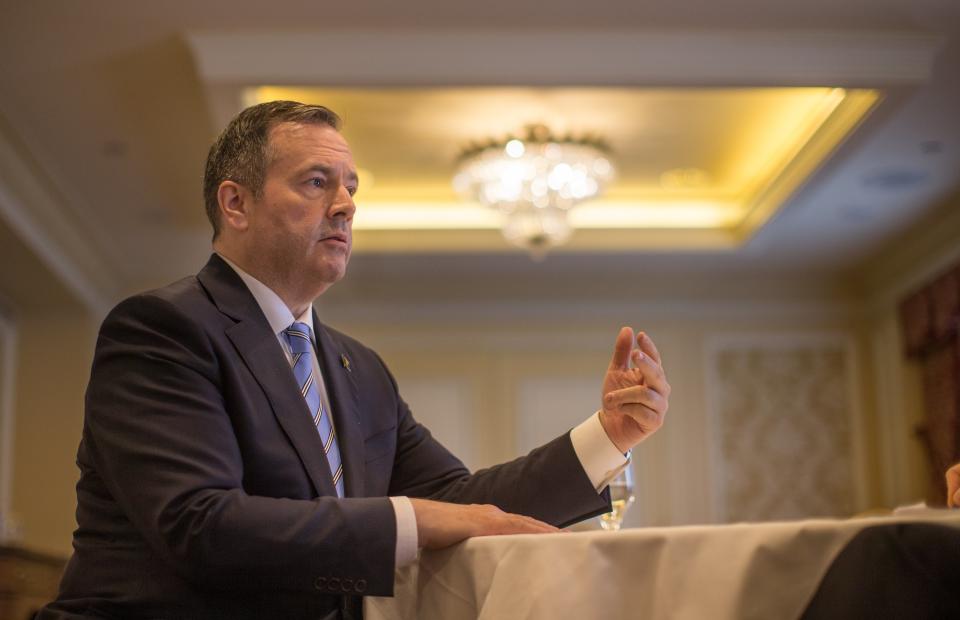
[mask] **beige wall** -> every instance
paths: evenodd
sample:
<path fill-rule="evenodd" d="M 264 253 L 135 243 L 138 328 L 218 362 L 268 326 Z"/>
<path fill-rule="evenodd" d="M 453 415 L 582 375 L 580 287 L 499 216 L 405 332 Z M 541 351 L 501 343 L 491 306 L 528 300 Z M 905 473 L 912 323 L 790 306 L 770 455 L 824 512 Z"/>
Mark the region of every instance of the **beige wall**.
<path fill-rule="evenodd" d="M 95 333 L 90 320 L 83 316 L 69 315 L 55 318 L 21 318 L 18 323 L 20 345 L 16 373 L 12 513 L 19 526 L 22 543 L 29 548 L 64 554 L 70 553 L 71 534 L 75 526 L 76 496 L 74 486 L 78 477 L 75 459 L 82 426 L 83 395 L 88 377 Z"/>
<path fill-rule="evenodd" d="M 624 323 L 649 331 L 660 347 L 674 392 L 667 426 L 635 452 L 639 503 L 626 522 L 631 525 L 660 525 L 716 521 L 706 363 L 709 343 L 718 336 L 736 334 L 841 335 L 854 343 L 863 450 L 856 465 L 864 471 L 857 509 L 903 503 L 922 497 L 925 464 L 909 429 L 918 412 L 916 387 L 899 355 L 899 337 L 892 306 L 870 318 L 843 299 L 820 298 L 799 312 L 795 303 L 752 299 L 714 303 L 676 298 L 657 303 L 620 301 L 597 316 L 531 318 L 521 307 L 498 301 L 489 308 L 471 302 L 475 315 L 424 302 L 400 321 L 386 313 L 378 320 L 356 321 L 350 305 L 321 308 L 328 321 L 377 349 L 395 373 L 416 415 L 472 467 L 480 467 L 516 456 L 546 438 L 562 432 L 595 410 L 601 379 L 617 328 Z M 13 511 L 21 526 L 23 543 L 29 547 L 67 554 L 74 524 L 76 467 L 74 460 L 82 422 L 82 398 L 89 370 L 94 330 L 84 318 L 22 320 L 16 400 Z"/>
<path fill-rule="evenodd" d="M 856 509 L 903 504 L 923 497 L 926 464 L 911 428 L 922 412 L 915 371 L 902 359 L 896 309 L 902 294 L 960 256 L 953 240 L 960 237 L 960 218 L 945 219 L 936 225 L 910 235 L 886 264 L 878 264 L 858 286 L 810 286 L 810 282 L 742 283 L 735 287 L 691 281 L 644 287 L 641 294 L 603 298 L 594 281 L 565 280 L 565 294 L 558 297 L 554 283 L 534 280 L 487 289 L 483 283 L 432 283 L 404 296 L 398 288 L 377 291 L 383 298 L 331 297 L 320 302 L 323 319 L 377 348 L 391 367 L 416 414 L 474 468 L 508 459 L 579 422 L 596 407 L 599 383 L 617 328 L 624 323 L 649 331 L 660 346 L 674 391 L 666 427 L 635 452 L 639 501 L 627 524 L 680 524 L 717 520 L 708 364 L 711 341 L 732 335 L 838 336 L 852 345 L 854 371 L 852 392 L 857 410 Z M 18 321 L 12 504 L 25 546 L 67 554 L 74 525 L 76 468 L 74 460 L 82 422 L 82 402 L 96 330 L 81 313 L 71 310 L 55 317 L 22 316 Z M 362 273 L 350 286 L 363 290 L 368 286 Z M 470 292 L 465 300 L 457 286 Z"/>
<path fill-rule="evenodd" d="M 613 340 L 621 323 L 647 330 L 659 345 L 673 390 L 670 412 L 664 429 L 634 451 L 639 490 L 637 508 L 627 519 L 629 525 L 663 525 L 717 521 L 711 465 L 712 440 L 707 377 L 707 351 L 713 338 L 733 334 L 748 336 L 786 334 L 800 338 L 833 334 L 851 340 L 858 367 L 866 354 L 856 321 L 829 301 L 805 318 L 787 310 L 781 316 L 746 300 L 737 310 L 726 309 L 720 319 L 716 307 L 698 302 L 689 303 L 679 319 L 639 304 L 620 319 L 609 317 L 566 323 L 546 319 L 537 326 L 506 317 L 481 327 L 462 328 L 454 315 L 445 321 L 435 317 L 428 323 L 358 324 L 330 318 L 337 325 L 377 349 L 394 372 L 414 414 L 472 467 L 482 467 L 513 457 L 562 432 L 589 416 L 599 405 L 600 380 L 611 355 Z M 878 476 L 868 465 L 872 459 L 869 449 L 857 465 L 867 471 L 865 489 L 858 510 L 880 504 Z M 872 411 L 864 410 L 864 434 L 873 433 Z M 868 376 L 859 373 L 858 386 L 871 386 Z M 438 392 L 446 395 L 439 403 L 434 395 Z M 407 384 L 415 386 L 411 394 L 405 393 Z"/>

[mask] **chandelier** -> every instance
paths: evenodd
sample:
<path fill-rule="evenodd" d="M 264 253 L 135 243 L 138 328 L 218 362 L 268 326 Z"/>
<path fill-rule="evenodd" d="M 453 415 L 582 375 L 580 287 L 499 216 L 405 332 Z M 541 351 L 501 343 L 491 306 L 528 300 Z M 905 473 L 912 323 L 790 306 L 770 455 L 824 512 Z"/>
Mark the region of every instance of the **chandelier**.
<path fill-rule="evenodd" d="M 467 199 L 477 201 L 502 213 L 504 237 L 511 243 L 527 250 L 535 257 L 541 257 L 551 248 L 565 243 L 573 232 L 567 214 L 576 205 L 599 195 L 613 177 L 614 169 L 608 157 L 610 150 L 600 138 L 591 135 L 573 136 L 555 136 L 545 125 L 527 125 L 524 135 L 467 145 L 458 158 L 458 170 L 454 180 L 454 189 Z"/>

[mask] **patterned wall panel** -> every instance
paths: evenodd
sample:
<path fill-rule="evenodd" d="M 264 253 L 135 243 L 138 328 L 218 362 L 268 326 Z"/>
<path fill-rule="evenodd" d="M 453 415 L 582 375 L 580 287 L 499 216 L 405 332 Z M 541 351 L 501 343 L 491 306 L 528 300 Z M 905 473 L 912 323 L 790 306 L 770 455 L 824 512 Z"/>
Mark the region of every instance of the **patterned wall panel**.
<path fill-rule="evenodd" d="M 736 338 L 717 343 L 708 357 L 709 371 L 708 402 L 712 410 L 712 437 L 714 452 L 714 479 L 719 521 L 749 521 L 849 515 L 855 510 L 854 463 L 855 395 L 851 389 L 852 349 L 841 340 L 798 338 Z"/>

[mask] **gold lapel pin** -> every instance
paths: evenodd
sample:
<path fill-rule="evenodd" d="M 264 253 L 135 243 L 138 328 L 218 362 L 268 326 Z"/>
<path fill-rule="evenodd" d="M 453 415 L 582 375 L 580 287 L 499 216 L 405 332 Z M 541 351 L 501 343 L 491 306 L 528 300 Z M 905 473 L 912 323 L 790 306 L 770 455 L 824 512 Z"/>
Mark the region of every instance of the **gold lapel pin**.
<path fill-rule="evenodd" d="M 344 354 L 340 354 L 340 360 L 342 365 L 348 372 L 352 372 L 350 361 Z"/>

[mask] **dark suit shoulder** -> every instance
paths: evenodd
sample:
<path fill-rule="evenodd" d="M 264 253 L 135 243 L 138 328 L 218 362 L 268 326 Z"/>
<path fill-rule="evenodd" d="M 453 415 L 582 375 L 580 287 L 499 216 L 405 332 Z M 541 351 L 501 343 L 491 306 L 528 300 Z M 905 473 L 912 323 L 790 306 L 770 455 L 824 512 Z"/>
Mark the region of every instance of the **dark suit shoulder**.
<path fill-rule="evenodd" d="M 199 301 L 210 303 L 209 298 L 200 284 L 198 279 L 194 274 L 180 279 L 165 286 L 141 293 L 142 296 L 156 297 L 177 306 L 184 306 L 193 304 Z"/>
<path fill-rule="evenodd" d="M 178 311 L 187 314 L 191 314 L 206 307 L 212 308 L 213 304 L 206 292 L 199 282 L 196 276 L 188 276 L 165 286 L 135 294 L 118 303 L 111 311 L 108 316 L 133 312 L 145 308 L 161 308 L 168 305 L 173 312 Z"/>
<path fill-rule="evenodd" d="M 122 355 L 147 355 L 194 366 L 205 366 L 198 362 L 203 359 L 216 364 L 210 337 L 210 328 L 225 321 L 197 281 L 196 277 L 187 277 L 167 286 L 131 296 L 118 304 L 109 312 L 100 329 L 95 363 L 102 361 L 105 356 Z M 207 368 L 208 372 L 213 373 L 213 368 Z"/>
<path fill-rule="evenodd" d="M 111 310 L 104 322 L 104 326 L 119 318 L 135 317 L 146 320 L 161 320 L 167 318 L 205 325 L 210 325 L 222 322 L 224 318 L 215 305 L 208 292 L 196 276 L 188 276 L 165 286 L 133 295 L 120 302 Z"/>

